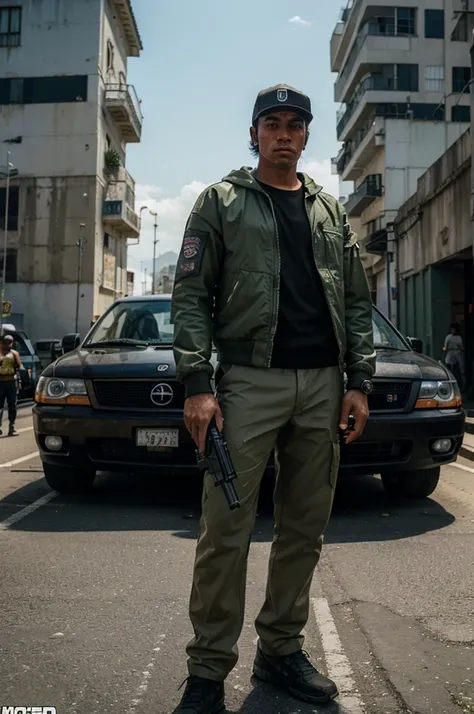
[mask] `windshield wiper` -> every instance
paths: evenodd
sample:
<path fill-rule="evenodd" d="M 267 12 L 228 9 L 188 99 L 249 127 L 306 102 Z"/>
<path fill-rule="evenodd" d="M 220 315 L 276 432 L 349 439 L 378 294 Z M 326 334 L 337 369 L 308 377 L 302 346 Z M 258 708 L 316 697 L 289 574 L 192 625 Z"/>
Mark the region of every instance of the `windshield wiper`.
<path fill-rule="evenodd" d="M 146 347 L 150 346 L 150 343 L 145 341 L 135 340 L 127 338 L 119 338 L 115 339 L 107 340 L 97 342 L 93 342 L 83 346 L 86 348 L 94 348 L 101 347 L 114 346 L 129 345 L 137 347 Z"/>

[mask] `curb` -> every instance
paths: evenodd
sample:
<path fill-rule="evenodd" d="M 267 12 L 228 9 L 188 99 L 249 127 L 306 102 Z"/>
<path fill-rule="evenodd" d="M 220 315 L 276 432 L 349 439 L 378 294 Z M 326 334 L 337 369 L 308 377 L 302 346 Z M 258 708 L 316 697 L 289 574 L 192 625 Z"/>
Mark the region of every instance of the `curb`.
<path fill-rule="evenodd" d="M 474 461 L 474 449 L 470 447 L 463 444 L 460 450 L 459 455 L 470 461 Z"/>

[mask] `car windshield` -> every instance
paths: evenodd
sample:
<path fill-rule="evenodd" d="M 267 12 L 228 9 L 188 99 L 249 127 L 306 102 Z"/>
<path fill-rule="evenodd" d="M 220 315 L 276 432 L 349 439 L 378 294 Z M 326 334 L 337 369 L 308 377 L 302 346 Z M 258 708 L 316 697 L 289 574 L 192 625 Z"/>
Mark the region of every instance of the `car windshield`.
<path fill-rule="evenodd" d="M 377 311 L 373 309 L 372 314 L 372 319 L 374 338 L 375 347 L 380 348 L 408 351 L 408 347 L 400 337 L 389 322 Z"/>
<path fill-rule="evenodd" d="M 135 343 L 160 344 L 172 342 L 174 328 L 171 322 L 171 300 L 138 300 L 138 301 L 117 303 L 97 321 L 84 346 L 93 344 L 110 342 L 128 344 Z"/>

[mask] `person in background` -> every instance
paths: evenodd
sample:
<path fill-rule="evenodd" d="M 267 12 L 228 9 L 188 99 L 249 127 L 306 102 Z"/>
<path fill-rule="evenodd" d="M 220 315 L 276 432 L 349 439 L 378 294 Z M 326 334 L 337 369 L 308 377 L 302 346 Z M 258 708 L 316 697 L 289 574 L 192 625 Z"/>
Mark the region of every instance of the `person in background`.
<path fill-rule="evenodd" d="M 8 436 L 16 436 L 15 424 L 17 412 L 18 378 L 18 371 L 21 367 L 21 360 L 18 352 L 13 349 L 14 340 L 11 335 L 5 335 L 0 343 L 0 437 L 3 433 L 2 428 L 3 410 L 5 401 L 7 401 L 9 425 Z"/>
<path fill-rule="evenodd" d="M 459 323 L 455 322 L 450 325 L 450 330 L 445 339 L 443 349 L 445 353 L 445 363 L 457 380 L 460 388 L 464 388 L 465 371 L 464 366 L 464 353 L 465 351 L 463 339 L 460 333 L 460 327 Z"/>

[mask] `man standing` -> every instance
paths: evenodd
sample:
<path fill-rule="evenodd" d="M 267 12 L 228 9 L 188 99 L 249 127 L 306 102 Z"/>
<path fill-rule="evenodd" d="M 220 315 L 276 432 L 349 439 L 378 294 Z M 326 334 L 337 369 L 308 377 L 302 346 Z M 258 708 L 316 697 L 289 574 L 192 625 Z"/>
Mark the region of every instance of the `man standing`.
<path fill-rule="evenodd" d="M 0 437 L 2 434 L 2 424 L 4 403 L 7 402 L 8 408 L 9 427 L 8 436 L 16 436 L 15 423 L 17 411 L 17 372 L 21 367 L 21 360 L 18 352 L 12 349 L 14 342 L 12 335 L 5 335 L 0 344 Z"/>
<path fill-rule="evenodd" d="M 345 431 L 351 414 L 354 418 L 354 430 L 344 433 L 347 444 L 360 435 L 368 417 L 367 398 L 375 365 L 370 294 L 357 243 L 339 203 L 306 175 L 297 172 L 297 164 L 307 143 L 312 116 L 310 98 L 284 84 L 260 92 L 255 102 L 250 144 L 259 161 L 256 171 L 244 167 L 203 191 L 187 222 L 175 277 L 172 313 L 178 379 L 186 386 L 184 421 L 199 449 L 204 452 L 207 427 L 213 416 L 225 436 L 238 477 L 236 485 L 243 508 L 230 512 L 221 490 L 214 488 L 211 475 L 205 476 L 201 521 L 189 610 L 195 636 L 187 647 L 189 676 L 182 700 L 174 714 L 216 714 L 224 711 L 224 681 L 236 663 L 244 614 L 247 557 L 255 519 L 260 483 L 273 448 L 276 462 L 275 527 L 265 600 L 255 623 L 259 638 L 253 672 L 256 677 L 282 687 L 299 699 L 317 704 L 328 702 L 338 694 L 336 684 L 317 672 L 302 649 L 302 631 L 308 619 L 310 588 L 332 506 L 339 465 L 338 427 Z M 211 342 L 218 350 L 217 393 L 212 392 Z M 348 391 L 344 397 L 344 371 L 348 377 Z"/>

